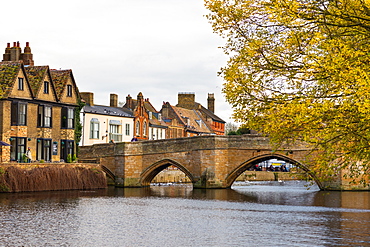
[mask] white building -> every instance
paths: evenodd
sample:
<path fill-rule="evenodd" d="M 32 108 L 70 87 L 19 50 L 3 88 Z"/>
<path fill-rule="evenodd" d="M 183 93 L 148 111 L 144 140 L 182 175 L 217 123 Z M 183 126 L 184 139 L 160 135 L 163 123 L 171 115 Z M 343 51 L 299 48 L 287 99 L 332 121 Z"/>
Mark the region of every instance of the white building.
<path fill-rule="evenodd" d="M 131 110 L 117 106 L 118 100 L 118 96 L 114 94 L 111 94 L 111 101 L 109 106 L 93 105 L 93 93 L 80 93 L 82 98 L 86 103 L 81 112 L 82 135 L 80 145 L 83 146 L 91 145 L 100 143 L 119 142 L 130 142 L 134 135 L 134 117 Z"/>

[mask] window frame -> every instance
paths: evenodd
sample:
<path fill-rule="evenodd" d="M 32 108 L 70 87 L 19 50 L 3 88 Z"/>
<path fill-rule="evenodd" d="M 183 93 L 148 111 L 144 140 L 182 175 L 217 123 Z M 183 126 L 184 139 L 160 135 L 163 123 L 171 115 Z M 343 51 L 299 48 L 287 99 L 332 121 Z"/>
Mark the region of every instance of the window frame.
<path fill-rule="evenodd" d="M 100 121 L 98 119 L 94 118 L 93 117 L 90 121 L 90 139 L 99 139 L 100 137 Z"/>
<path fill-rule="evenodd" d="M 28 104 L 24 102 L 14 101 L 12 102 L 11 103 L 11 125 L 14 126 L 27 126 L 27 106 Z"/>
<path fill-rule="evenodd" d="M 11 137 L 10 140 L 11 138 L 10 145 L 11 143 L 10 152 L 10 160 L 12 161 L 23 162 L 23 155 L 25 154 L 27 145 L 26 138 L 27 137 Z M 21 140 L 23 140 L 23 143 L 21 143 Z"/>
<path fill-rule="evenodd" d="M 52 139 L 46 138 L 39 138 L 37 139 L 36 152 L 36 160 L 43 160 L 47 162 L 51 162 L 52 160 Z"/>
<path fill-rule="evenodd" d="M 130 125 L 131 124 L 127 123 L 125 125 L 125 135 L 128 136 L 130 135 Z"/>
<path fill-rule="evenodd" d="M 18 90 L 23 91 L 24 91 L 24 78 L 20 77 L 18 77 Z"/>
<path fill-rule="evenodd" d="M 52 116 L 53 118 L 52 109 L 53 109 L 52 106 L 48 105 L 38 105 L 37 126 L 43 128 L 52 128 Z"/>
<path fill-rule="evenodd" d="M 67 97 L 72 97 L 73 93 L 72 92 L 72 85 L 67 85 Z"/>
<path fill-rule="evenodd" d="M 43 89 L 44 93 L 45 94 L 49 94 L 50 89 L 49 91 L 50 83 L 48 81 L 44 81 L 44 91 Z"/>
<path fill-rule="evenodd" d="M 64 129 L 74 129 L 75 125 L 75 108 L 69 107 L 62 107 L 61 110 L 61 128 Z"/>

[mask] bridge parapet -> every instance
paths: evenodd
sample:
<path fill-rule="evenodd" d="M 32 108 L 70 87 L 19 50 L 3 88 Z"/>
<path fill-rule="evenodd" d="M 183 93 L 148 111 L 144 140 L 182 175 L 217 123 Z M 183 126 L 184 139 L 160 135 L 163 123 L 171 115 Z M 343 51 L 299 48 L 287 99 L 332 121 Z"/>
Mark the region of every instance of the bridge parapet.
<path fill-rule="evenodd" d="M 186 174 L 193 183 L 194 188 L 228 188 L 239 175 L 254 165 L 260 162 L 274 158 L 280 159 L 296 165 L 309 172 L 310 168 L 305 165 L 307 155 L 312 149 L 304 144 L 297 144 L 289 148 L 283 148 L 279 150 L 273 150 L 267 137 L 256 135 L 244 135 L 242 136 L 201 136 L 185 138 L 169 139 L 150 141 L 129 142 L 108 144 L 98 144 L 91 146 L 80 147 L 81 151 L 79 157 L 81 161 L 86 160 L 90 161 L 94 160 L 99 163 L 114 174 L 113 178 L 118 186 L 133 187 L 149 186 L 151 181 L 157 174 L 168 166 L 173 165 L 177 167 Z M 335 183 L 326 184 L 325 187 L 340 188 L 341 182 L 337 180 Z M 313 173 L 312 175 L 317 181 L 319 186 L 324 189 L 324 187 Z"/>

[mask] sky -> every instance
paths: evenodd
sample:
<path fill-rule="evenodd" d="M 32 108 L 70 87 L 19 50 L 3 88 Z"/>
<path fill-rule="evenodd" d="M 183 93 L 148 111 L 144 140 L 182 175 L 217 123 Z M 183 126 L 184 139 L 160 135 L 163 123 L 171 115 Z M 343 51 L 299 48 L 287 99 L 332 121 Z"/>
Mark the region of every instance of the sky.
<path fill-rule="evenodd" d="M 1 16 L 0 48 L 4 53 L 7 43 L 19 41 L 22 50 L 29 41 L 35 65 L 49 65 L 51 69 L 72 69 L 77 84 L 80 92 L 94 92 L 94 104 L 109 105 L 109 97 L 111 93 L 117 94 L 120 102 L 124 102 L 129 93 L 134 99 L 140 91 L 144 94 L 144 98 L 148 98 L 157 110 L 161 109 L 163 102 L 169 102 L 173 105 L 177 105 L 177 93 L 182 92 L 195 92 L 195 101 L 207 107 L 208 93 L 215 93 L 215 113 L 226 122 L 231 122 L 232 110 L 221 92 L 223 81 L 217 74 L 226 63 L 228 59 L 220 47 L 226 42 L 213 32 L 211 25 L 204 15 L 208 13 L 202 0 L 74 0 L 55 1 L 39 0 L 2 1 Z"/>

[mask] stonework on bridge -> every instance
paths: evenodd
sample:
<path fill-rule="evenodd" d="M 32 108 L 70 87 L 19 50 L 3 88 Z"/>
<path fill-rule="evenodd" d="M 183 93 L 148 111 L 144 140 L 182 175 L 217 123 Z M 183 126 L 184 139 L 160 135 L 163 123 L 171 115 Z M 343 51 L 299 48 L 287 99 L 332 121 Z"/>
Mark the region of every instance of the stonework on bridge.
<path fill-rule="evenodd" d="M 334 181 L 323 182 L 311 172 L 305 161 L 310 150 L 306 145 L 298 145 L 288 150 L 273 150 L 268 138 L 257 135 L 244 135 L 242 136 L 199 136 L 187 138 L 169 139 L 150 141 L 127 142 L 108 144 L 98 144 L 80 147 L 79 159 L 83 162 L 92 162 L 99 163 L 117 186 L 130 187 L 138 187 L 149 186 L 153 178 L 164 169 L 172 165 L 184 172 L 193 184 L 193 188 L 229 188 L 239 175 L 254 165 L 267 160 L 275 158 L 297 166 L 309 173 L 321 189 L 334 190 L 359 189 L 350 185 L 348 181 L 338 178 Z"/>

